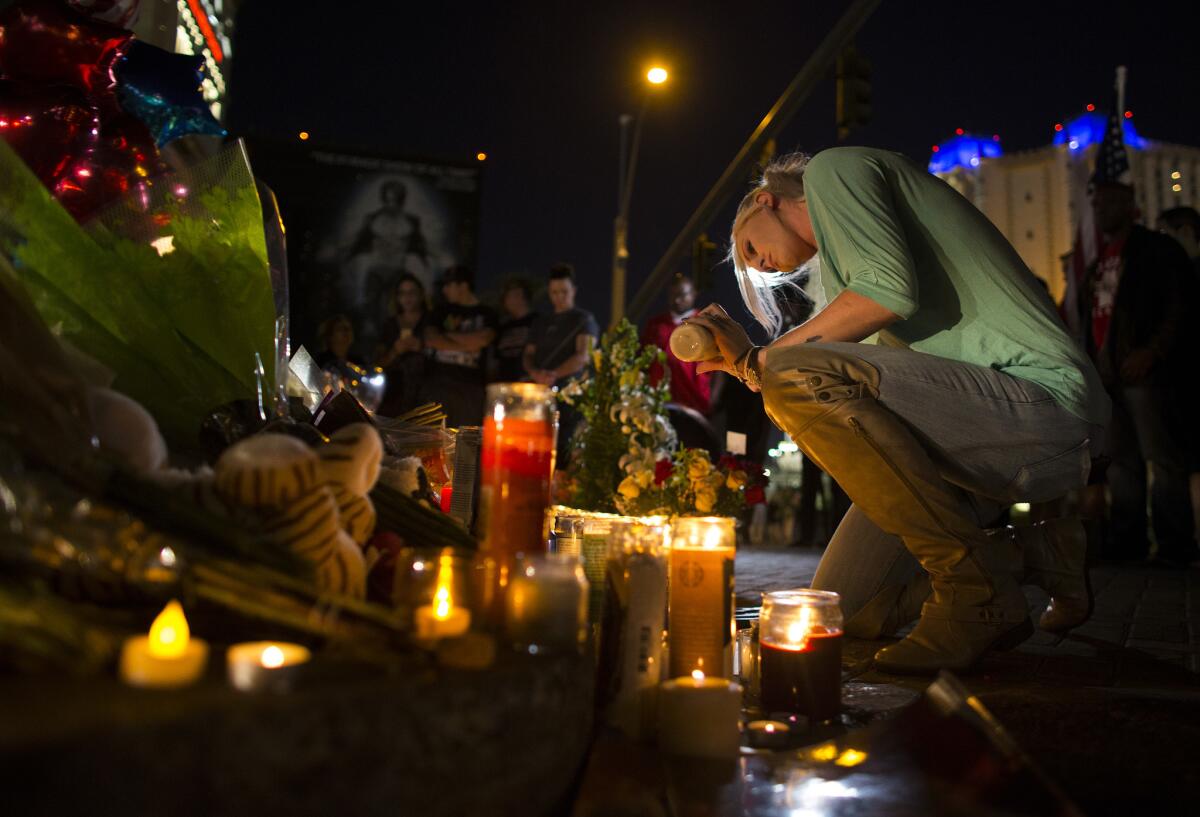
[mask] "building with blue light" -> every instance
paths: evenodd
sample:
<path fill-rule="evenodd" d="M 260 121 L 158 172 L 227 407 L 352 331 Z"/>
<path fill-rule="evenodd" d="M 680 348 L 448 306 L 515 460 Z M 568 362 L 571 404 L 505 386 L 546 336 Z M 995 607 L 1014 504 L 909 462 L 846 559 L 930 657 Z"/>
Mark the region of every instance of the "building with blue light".
<path fill-rule="evenodd" d="M 1031 270 L 1043 280 L 1056 300 L 1061 299 L 1065 285 L 1063 269 L 1074 242 L 1078 213 L 1090 205 L 1087 191 L 1096 152 L 1107 126 L 1106 114 L 1091 107 L 1072 120 L 1055 124 L 1050 144 L 1033 150 L 1004 153 L 999 134 L 983 136 L 960 130 L 933 148 L 928 169 L 948 182 L 986 214 L 1016 248 Z M 1169 144 L 1143 137 L 1137 132 L 1132 112 L 1124 112 L 1123 133 L 1129 153 L 1138 207 L 1144 224 L 1154 227 L 1161 211 L 1183 205 L 1200 208 L 1200 147 Z"/>

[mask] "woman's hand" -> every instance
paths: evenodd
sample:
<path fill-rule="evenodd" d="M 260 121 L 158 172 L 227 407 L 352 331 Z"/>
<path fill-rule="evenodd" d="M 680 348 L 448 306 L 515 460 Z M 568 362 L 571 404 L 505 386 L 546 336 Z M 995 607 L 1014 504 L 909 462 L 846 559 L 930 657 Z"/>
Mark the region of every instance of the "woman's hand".
<path fill-rule="evenodd" d="M 697 369 L 699 373 L 722 371 L 737 376 L 732 365 L 754 345 L 742 326 L 730 317 L 720 305 L 713 303 L 683 322 L 702 326 L 711 332 L 721 353 L 721 357 L 699 362 Z"/>

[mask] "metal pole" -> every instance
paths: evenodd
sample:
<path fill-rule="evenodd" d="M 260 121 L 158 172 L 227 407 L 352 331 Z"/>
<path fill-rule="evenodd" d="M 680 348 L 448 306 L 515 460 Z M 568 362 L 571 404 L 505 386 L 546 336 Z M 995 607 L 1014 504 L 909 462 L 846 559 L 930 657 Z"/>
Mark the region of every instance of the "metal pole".
<path fill-rule="evenodd" d="M 758 155 L 762 143 L 776 136 L 784 128 L 816 86 L 826 78 L 830 67 L 882 0 L 855 0 L 813 53 L 710 190 L 654 268 L 649 277 L 632 300 L 627 311 L 631 318 L 640 319 L 659 295 L 676 266 L 688 251 L 695 237 L 707 227 L 718 211 L 735 191 L 744 185 L 750 167 Z"/>
<path fill-rule="evenodd" d="M 628 257 L 629 257 L 627 240 L 630 205 L 639 152 L 641 134 L 648 103 L 648 95 L 643 97 L 637 118 L 624 113 L 621 117 L 621 149 L 620 162 L 621 178 L 619 182 L 618 212 L 614 224 L 613 264 L 611 286 L 611 315 L 610 326 L 614 326 L 624 317 L 625 309 Z M 632 121 L 634 127 L 632 142 L 628 142 L 628 128 Z M 626 153 L 626 144 L 630 147 Z"/>

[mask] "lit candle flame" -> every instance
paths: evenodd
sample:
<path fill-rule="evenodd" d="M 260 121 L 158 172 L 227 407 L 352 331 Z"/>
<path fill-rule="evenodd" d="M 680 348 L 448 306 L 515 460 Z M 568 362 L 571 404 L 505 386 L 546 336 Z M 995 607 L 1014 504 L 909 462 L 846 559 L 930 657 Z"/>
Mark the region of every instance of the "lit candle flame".
<path fill-rule="evenodd" d="M 452 557 L 444 555 L 440 558 L 437 585 L 433 601 L 433 615 L 436 620 L 445 621 L 450 617 L 453 606 L 450 589 L 452 570 Z"/>
<path fill-rule="evenodd" d="M 803 651 L 807 648 L 812 629 L 812 608 L 806 605 L 799 608 L 800 619 L 788 624 L 787 635 L 789 643 L 796 649 Z"/>
<path fill-rule="evenodd" d="M 722 528 L 716 525 L 711 525 L 705 532 L 703 543 L 703 547 L 707 549 L 712 549 L 720 547 L 723 533 Z"/>
<path fill-rule="evenodd" d="M 699 669 L 695 669 L 691 674 L 694 681 L 698 684 L 702 684 L 705 679 L 705 675 L 703 671 Z"/>
<path fill-rule="evenodd" d="M 765 731 L 769 733 L 773 733 L 777 730 L 774 724 L 767 724 L 765 727 Z"/>
<path fill-rule="evenodd" d="M 260 661 L 263 667 L 273 669 L 283 666 L 285 659 L 283 651 L 276 645 L 270 645 L 263 650 L 260 659 Z"/>
<path fill-rule="evenodd" d="M 148 641 L 150 654 L 158 658 L 178 658 L 184 655 L 187 650 L 190 635 L 187 621 L 181 606 L 177 600 L 172 600 L 155 619 L 150 628 Z"/>

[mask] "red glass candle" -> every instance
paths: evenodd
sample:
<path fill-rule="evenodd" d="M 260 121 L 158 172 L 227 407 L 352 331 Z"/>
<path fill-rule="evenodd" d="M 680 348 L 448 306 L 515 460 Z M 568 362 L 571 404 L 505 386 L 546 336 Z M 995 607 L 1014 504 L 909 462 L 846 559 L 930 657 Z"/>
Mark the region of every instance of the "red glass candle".
<path fill-rule="evenodd" d="M 803 714 L 814 720 L 830 720 L 840 713 L 841 665 L 843 623 L 837 593 L 808 590 L 796 590 L 765 594 L 760 623 L 760 641 L 759 664 L 762 708 L 769 712 L 793 712 Z"/>
<path fill-rule="evenodd" d="M 495 561 L 498 583 L 496 605 L 498 612 L 503 610 L 503 593 L 510 572 L 520 554 L 544 553 L 547 549 L 546 510 L 549 506 L 554 446 L 553 397 L 548 386 L 529 383 L 502 383 L 488 386 L 489 413 L 484 417 L 479 510 L 483 534 L 482 552 Z"/>

